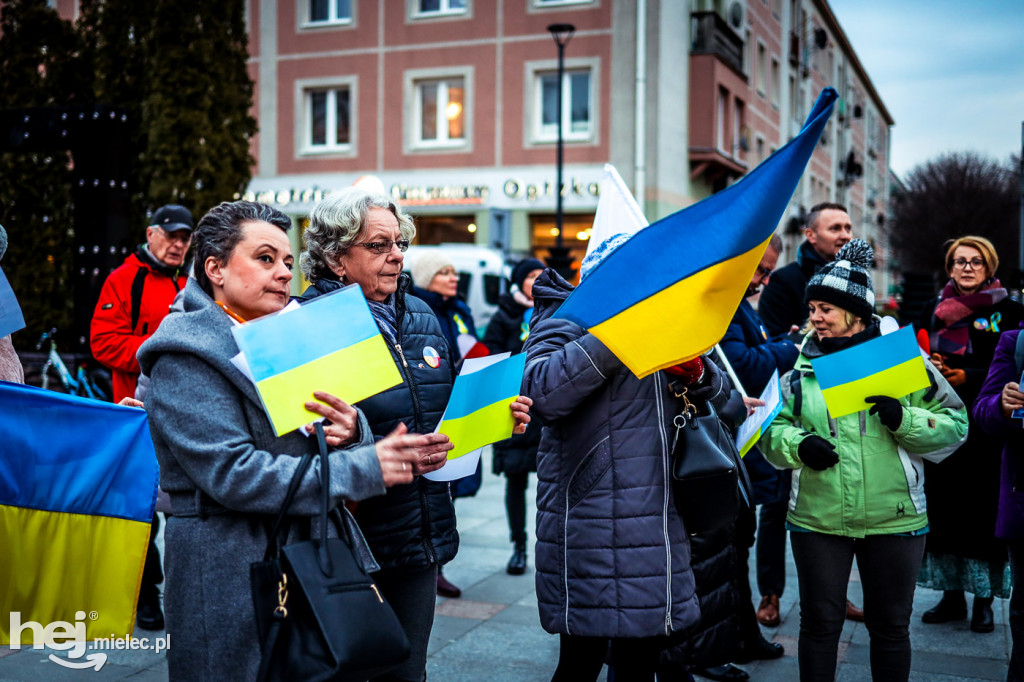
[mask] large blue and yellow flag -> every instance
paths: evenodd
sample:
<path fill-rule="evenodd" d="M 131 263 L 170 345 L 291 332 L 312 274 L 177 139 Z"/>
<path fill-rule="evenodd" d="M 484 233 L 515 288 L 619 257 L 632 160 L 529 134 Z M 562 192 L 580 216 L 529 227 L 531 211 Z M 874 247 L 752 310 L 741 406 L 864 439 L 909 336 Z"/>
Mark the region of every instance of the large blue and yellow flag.
<path fill-rule="evenodd" d="M 313 391 L 325 391 L 351 404 L 399 384 L 403 380 L 358 285 L 350 285 L 332 293 L 318 297 L 298 309 L 264 317 L 233 328 L 235 339 L 244 356 L 265 409 L 277 435 L 283 435 L 313 421 L 318 416 L 305 409 L 304 402 L 314 400 Z"/>
<path fill-rule="evenodd" d="M 748 284 L 823 132 L 837 96 L 833 88 L 823 90 L 798 136 L 729 188 L 652 224 L 639 232 L 597 266 L 561 306 L 554 316 L 571 320 L 597 336 L 638 378 L 705 353 L 722 338 L 746 291 Z"/>
<path fill-rule="evenodd" d="M 158 485 L 158 469 L 145 411 L 0 381 L 0 645 L 11 644 L 10 614 L 19 613 L 19 623 L 76 622 L 76 612 L 85 612 L 87 639 L 131 634 L 143 565 L 147 550 Z M 19 640 L 24 644 L 33 643 L 31 628 L 22 630 Z"/>

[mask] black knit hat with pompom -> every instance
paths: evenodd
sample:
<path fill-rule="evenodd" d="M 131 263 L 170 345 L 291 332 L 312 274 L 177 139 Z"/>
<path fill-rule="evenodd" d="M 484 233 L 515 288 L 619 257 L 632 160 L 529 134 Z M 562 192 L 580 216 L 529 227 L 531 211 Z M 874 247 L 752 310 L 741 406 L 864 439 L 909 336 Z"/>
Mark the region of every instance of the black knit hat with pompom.
<path fill-rule="evenodd" d="M 836 256 L 835 260 L 822 267 L 809 281 L 806 290 L 805 301 L 817 300 L 832 304 L 868 321 L 874 312 L 875 298 L 869 273 L 874 257 L 874 251 L 868 243 L 861 239 L 854 239 L 843 246 Z"/>

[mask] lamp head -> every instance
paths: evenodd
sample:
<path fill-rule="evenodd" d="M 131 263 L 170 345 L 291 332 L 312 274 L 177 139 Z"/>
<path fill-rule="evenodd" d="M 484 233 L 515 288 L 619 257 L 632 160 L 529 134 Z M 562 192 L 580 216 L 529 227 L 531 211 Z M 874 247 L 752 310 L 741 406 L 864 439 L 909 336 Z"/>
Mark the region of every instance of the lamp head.
<path fill-rule="evenodd" d="M 556 23 L 548 26 L 547 29 L 552 35 L 557 45 L 563 47 L 569 43 L 575 31 L 575 26 L 567 23 Z"/>

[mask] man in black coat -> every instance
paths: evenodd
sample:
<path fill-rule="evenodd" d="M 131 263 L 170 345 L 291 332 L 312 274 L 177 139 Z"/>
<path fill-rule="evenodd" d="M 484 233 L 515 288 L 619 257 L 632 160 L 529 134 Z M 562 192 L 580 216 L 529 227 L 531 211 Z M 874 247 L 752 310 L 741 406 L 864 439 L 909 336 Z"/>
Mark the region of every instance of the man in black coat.
<path fill-rule="evenodd" d="M 802 326 L 808 318 L 808 309 L 804 299 L 807 282 L 824 264 L 833 260 L 841 247 L 852 239 L 852 224 L 844 205 L 827 202 L 813 206 L 808 216 L 804 242 L 799 247 L 796 260 L 775 272 L 761 295 L 758 311 L 771 337 L 786 334 Z"/>

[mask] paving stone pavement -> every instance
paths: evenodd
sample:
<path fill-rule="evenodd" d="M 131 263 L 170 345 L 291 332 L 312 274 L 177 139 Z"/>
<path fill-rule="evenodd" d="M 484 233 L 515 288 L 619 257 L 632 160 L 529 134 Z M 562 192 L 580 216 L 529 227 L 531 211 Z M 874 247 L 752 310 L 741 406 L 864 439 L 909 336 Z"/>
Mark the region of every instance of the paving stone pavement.
<path fill-rule="evenodd" d="M 532 566 L 524 576 L 508 576 L 503 569 L 511 553 L 504 509 L 504 479 L 489 474 L 490 454 L 485 452 L 485 479 L 478 496 L 455 503 L 462 542 L 458 557 L 444 569 L 446 577 L 464 590 L 461 599 L 439 599 L 428 654 L 427 679 L 444 682 L 547 682 L 556 666 L 559 639 L 543 631 L 539 624 Z M 969 632 L 967 621 L 942 625 L 924 625 L 919 615 L 938 601 L 941 593 L 919 587 L 915 596 L 911 633 L 913 654 L 911 681 L 1005 680 L 1010 643 L 1007 622 L 1008 602 L 998 599 L 994 605 L 996 632 L 987 635 Z M 110 651 L 107 662 L 99 671 L 66 669 L 48 659 L 49 653 L 66 657 L 66 652 L 0 647 L 0 681 L 45 681 L 130 680 L 134 682 L 163 682 L 167 680 L 166 656 L 149 651 Z M 762 629 L 767 638 L 785 645 L 786 655 L 779 660 L 758 662 L 742 666 L 755 682 L 790 682 L 798 679 L 796 648 L 799 624 L 795 567 L 790 556 L 787 568 L 788 589 L 781 599 L 782 622 L 779 627 Z M 847 622 L 843 630 L 837 679 L 841 682 L 870 681 L 868 634 L 863 623 Z M 862 604 L 859 578 L 854 570 L 850 585 L 850 599 Z M 529 510 L 533 508 L 535 480 L 531 478 Z M 135 637 L 164 635 L 136 630 Z M 534 528 L 534 513 L 529 512 L 528 528 Z"/>

